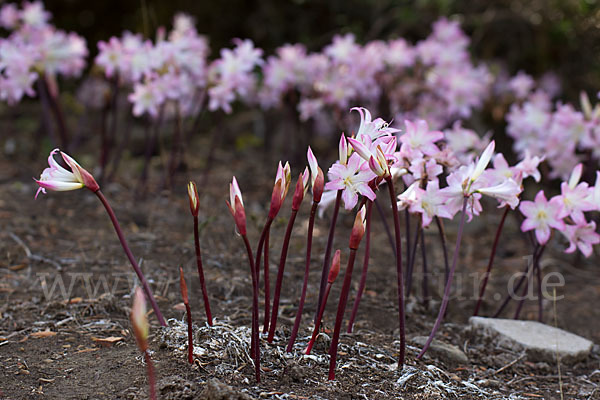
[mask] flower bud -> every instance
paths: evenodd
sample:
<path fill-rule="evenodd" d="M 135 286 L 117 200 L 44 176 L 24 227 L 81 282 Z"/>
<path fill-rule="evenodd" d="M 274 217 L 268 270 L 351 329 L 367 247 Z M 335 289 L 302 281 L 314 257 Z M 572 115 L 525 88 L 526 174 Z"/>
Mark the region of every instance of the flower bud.
<path fill-rule="evenodd" d="M 182 299 L 185 305 L 189 304 L 188 292 L 187 285 L 185 281 L 183 269 L 180 266 L 180 289 L 182 297 Z"/>
<path fill-rule="evenodd" d="M 227 204 L 231 213 L 233 217 L 237 228 L 239 232 L 242 236 L 245 236 L 247 232 L 246 229 L 246 221 L 245 210 L 243 204 L 242 195 L 235 177 L 234 176 L 230 185 L 230 200 Z"/>
<path fill-rule="evenodd" d="M 304 174 L 300 174 L 297 181 L 292 201 L 292 210 L 297 211 L 299 210 L 302 201 L 304 196 Z"/>
<path fill-rule="evenodd" d="M 313 202 L 318 203 L 321 201 L 322 196 L 324 188 L 324 176 L 323 172 L 320 167 L 317 167 L 318 170 L 316 178 L 313 183 L 313 188 L 312 186 L 313 194 Z"/>
<path fill-rule="evenodd" d="M 191 213 L 194 217 L 197 217 L 199 212 L 199 204 L 197 188 L 195 183 L 191 181 L 188 184 L 188 196 L 190 205 L 190 209 Z"/>
<path fill-rule="evenodd" d="M 349 245 L 350 249 L 357 250 L 359 246 L 361 240 L 365 232 L 366 226 L 366 210 L 364 204 L 357 214 L 355 218 L 354 224 L 351 232 L 350 243 Z"/>
<path fill-rule="evenodd" d="M 338 275 L 340 270 L 340 260 L 341 252 L 338 248 L 335 253 L 332 262 L 329 272 L 328 277 L 328 283 L 332 284 L 334 282 Z"/>
<path fill-rule="evenodd" d="M 144 352 L 148 349 L 148 345 L 147 341 L 149 333 L 149 326 L 146 313 L 146 305 L 143 291 L 140 287 L 136 287 L 130 318 L 132 323 L 133 331 L 139 347 L 142 352 Z"/>
<path fill-rule="evenodd" d="M 345 165 L 347 164 L 347 162 L 349 155 L 348 146 L 346 138 L 344 134 L 342 133 L 339 144 L 339 158 L 340 164 Z"/>

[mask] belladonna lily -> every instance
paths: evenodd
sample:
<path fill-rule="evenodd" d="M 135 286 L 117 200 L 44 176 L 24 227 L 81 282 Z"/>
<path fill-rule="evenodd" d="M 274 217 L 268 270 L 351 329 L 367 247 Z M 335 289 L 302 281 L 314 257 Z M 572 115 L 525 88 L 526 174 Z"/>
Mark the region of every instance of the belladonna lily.
<path fill-rule="evenodd" d="M 537 240 L 540 245 L 545 245 L 549 240 L 552 228 L 560 230 L 564 230 L 565 226 L 563 219 L 569 214 L 565 209 L 559 198 L 555 196 L 549 201 L 547 200 L 543 190 L 540 190 L 537 194 L 534 201 L 522 201 L 519 207 L 522 214 L 526 217 L 521 226 L 521 230 L 525 232 L 534 229 Z"/>
<path fill-rule="evenodd" d="M 362 162 L 361 157 L 354 152 L 349 158 L 346 165 L 337 163 L 331 166 L 328 173 L 330 180 L 325 186 L 325 190 L 342 190 L 342 197 L 346 209 L 350 210 L 358 203 L 358 193 L 372 200 L 376 198 L 375 194 L 368 184 L 371 180 L 375 178 L 375 174 L 370 170 L 362 170 L 361 167 Z"/>
<path fill-rule="evenodd" d="M 597 205 L 588 200 L 590 195 L 591 190 L 586 182 L 579 182 L 582 172 L 582 164 L 578 164 L 573 170 L 568 182 L 561 182 L 561 195 L 557 197 L 563 201 L 566 212 L 573 217 L 577 217 L 580 221 L 583 217 L 583 212 L 596 209 Z"/>
<path fill-rule="evenodd" d="M 93 192 L 97 192 L 100 188 L 91 174 L 80 166 L 73 158 L 55 148 L 50 154 L 48 158 L 49 167 L 43 170 L 40 179 L 35 181 L 39 186 L 38 190 L 35 196 L 36 199 L 40 192 L 45 194 L 47 189 L 53 191 L 67 191 L 79 189 L 86 187 Z M 62 167 L 54 158 L 55 153 L 60 153 L 64 161 L 71 168 L 71 172 Z"/>
<path fill-rule="evenodd" d="M 570 246 L 564 251 L 567 253 L 573 253 L 578 248 L 587 258 L 593 253 L 593 246 L 600 243 L 600 236 L 596 231 L 596 223 L 593 221 L 589 222 L 582 216 L 577 215 L 573 217 L 574 224 L 566 224 L 562 232 L 570 242 Z"/>
<path fill-rule="evenodd" d="M 46 193 L 46 190 L 57 191 L 66 191 L 87 188 L 97 196 L 105 208 L 113 225 L 117 235 L 126 254 L 137 276 L 141 283 L 147 297 L 150 302 L 159 322 L 163 326 L 167 326 L 153 295 L 149 285 L 128 245 L 116 216 L 110 205 L 92 175 L 78 164 L 73 158 L 55 148 L 50 154 L 48 158 L 49 167 L 43 170 L 40 179 L 35 182 L 40 186 L 35 196 L 37 198 L 40 192 Z M 54 158 L 55 153 L 60 153 L 64 161 L 72 169 L 70 171 L 60 166 Z"/>

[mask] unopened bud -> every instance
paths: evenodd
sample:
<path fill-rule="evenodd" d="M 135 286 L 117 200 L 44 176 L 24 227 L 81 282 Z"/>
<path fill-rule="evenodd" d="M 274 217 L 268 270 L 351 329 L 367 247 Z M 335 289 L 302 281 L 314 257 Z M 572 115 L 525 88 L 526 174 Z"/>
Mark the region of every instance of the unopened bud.
<path fill-rule="evenodd" d="M 340 270 L 340 262 L 341 252 L 338 248 L 335 253 L 332 262 L 329 272 L 328 277 L 328 283 L 332 284 L 334 282 L 338 275 Z"/>

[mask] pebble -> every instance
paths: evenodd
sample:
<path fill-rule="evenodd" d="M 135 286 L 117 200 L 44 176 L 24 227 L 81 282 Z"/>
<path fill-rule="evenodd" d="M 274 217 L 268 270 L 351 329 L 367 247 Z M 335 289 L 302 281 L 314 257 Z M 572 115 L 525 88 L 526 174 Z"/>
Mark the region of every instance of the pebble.
<path fill-rule="evenodd" d="M 529 360 L 533 362 L 542 362 L 555 363 L 557 352 L 562 363 L 574 363 L 586 359 L 593 347 L 593 342 L 574 334 L 536 321 L 530 321 L 476 317 L 471 317 L 469 323 L 473 330 L 481 335 L 493 337 L 498 346 L 508 348 L 514 351 L 525 351 Z"/>

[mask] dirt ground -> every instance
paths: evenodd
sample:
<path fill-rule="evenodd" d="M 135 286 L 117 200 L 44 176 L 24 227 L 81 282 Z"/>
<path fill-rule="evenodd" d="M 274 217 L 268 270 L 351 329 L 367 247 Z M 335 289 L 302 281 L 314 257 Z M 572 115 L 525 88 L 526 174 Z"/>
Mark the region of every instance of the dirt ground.
<path fill-rule="evenodd" d="M 236 174 L 244 195 L 251 241 L 255 244 L 267 211 L 274 166 L 240 151 L 234 155 L 218 152 L 208 181 L 201 189 L 201 239 L 208 290 L 216 325 L 210 329 L 206 325 L 195 265 L 192 225 L 186 192 L 187 178 L 199 179 L 202 163 L 188 158 L 189 171 L 179 174 L 173 191 L 159 191 L 161 171 L 154 169 L 149 194 L 142 200 L 135 197 L 136 164 L 125 164 L 123 175 L 103 188 L 154 291 L 171 328 L 161 329 L 151 314 L 151 351 L 156 367 L 159 399 L 235 399 L 258 398 L 281 399 L 434 399 L 457 398 L 507 399 L 561 399 L 557 364 L 531 361 L 517 352 L 498 348 L 470 332 L 467 322 L 475 304 L 473 274 L 484 270 L 500 212 L 490 203 L 485 216 L 469 223 L 462 248 L 455 297 L 437 339 L 460 347 L 470 359 L 468 364 L 460 365 L 428 355 L 421 362 L 415 359 L 421 346 L 409 344 L 405 369 L 397 371 L 398 337 L 394 258 L 379 218 L 373 220 L 372 261 L 354 333 L 341 336 L 336 382 L 327 381 L 327 351 L 342 279 L 335 284 L 324 318 L 324 330 L 309 358 L 301 355 L 311 332 L 323 252 L 328 228 L 327 216 L 316 224 L 308 298 L 297 343 L 293 353 L 284 353 L 301 288 L 309 203 L 304 203 L 294 231 L 285 274 L 276 341 L 271 345 L 262 339 L 262 383 L 256 384 L 248 353 L 251 306 L 251 280 L 241 239 L 236 235 L 225 202 L 231 175 Z M 35 184 L 31 179 L 45 167 L 44 157 L 33 163 L 0 159 L 0 399 L 139 399 L 148 397 L 145 366 L 135 344 L 128 319 L 134 276 L 100 202 L 88 191 L 51 193 L 34 200 Z M 597 255 L 588 260 L 561 254 L 560 244 L 546 252 L 545 271 L 559 271 L 565 278 L 565 285 L 558 292 L 566 297 L 556 303 L 558 326 L 600 343 L 600 278 Z M 412 297 L 407 301 L 407 337 L 428 335 L 434 321 L 442 290 L 443 262 L 435 226 L 426 232 L 428 265 L 433 272 L 429 282 L 432 299 L 427 307 L 422 300 L 419 258 Z M 521 270 L 530 251 L 515 219 L 509 218 L 481 315 L 489 316 L 497 306 L 499 295 L 504 296 L 509 275 Z M 586 361 L 573 365 L 561 365 L 560 376 L 565 399 L 600 399 L 600 352 L 597 347 Z M 196 363 L 188 365 L 178 283 L 178 266 L 186 270 L 196 331 Z M 271 246 L 271 276 L 273 281 L 289 210 L 289 198 L 273 227 Z M 342 212 L 335 246 L 347 257 L 346 243 L 353 216 Z M 520 318 L 536 319 L 537 303 L 528 301 Z M 356 263 L 349 303 L 353 302 L 359 280 L 361 262 Z M 544 301 L 545 322 L 553 324 L 553 303 Z M 454 247 L 455 225 L 447 224 L 449 248 Z M 513 303 L 503 316 L 512 317 Z"/>

